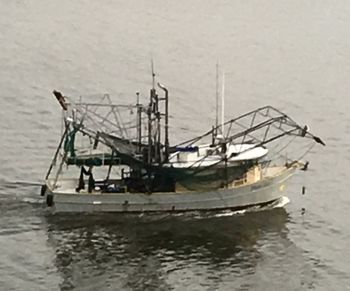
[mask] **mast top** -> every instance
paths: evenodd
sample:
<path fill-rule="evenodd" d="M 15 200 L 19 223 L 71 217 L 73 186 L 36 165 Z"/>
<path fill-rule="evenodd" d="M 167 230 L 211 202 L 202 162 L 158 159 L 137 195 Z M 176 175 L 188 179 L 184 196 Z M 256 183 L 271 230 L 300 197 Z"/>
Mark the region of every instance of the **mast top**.
<path fill-rule="evenodd" d="M 153 57 L 151 60 L 151 64 L 152 78 L 152 89 L 155 89 L 155 75 L 156 77 L 154 70 L 154 66 Z"/>

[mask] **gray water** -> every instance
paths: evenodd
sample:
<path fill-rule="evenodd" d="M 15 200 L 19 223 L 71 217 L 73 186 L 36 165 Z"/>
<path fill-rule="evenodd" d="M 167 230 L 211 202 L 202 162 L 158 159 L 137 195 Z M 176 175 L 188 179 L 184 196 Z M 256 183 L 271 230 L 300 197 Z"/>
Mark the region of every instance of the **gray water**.
<path fill-rule="evenodd" d="M 120 1 L 88 1 L 0 0 L 0 289 L 5 290 L 350 290 L 349 211 L 350 118 L 348 113 L 350 109 L 350 1 L 293 0 L 241 1 L 236 0 Z M 15 181 L 42 181 L 59 139 L 60 129 L 60 109 L 50 92 L 56 88 L 71 96 L 109 92 L 118 103 L 134 103 L 136 90 L 146 96 L 151 81 L 150 59 L 154 59 L 157 78 L 171 90 L 172 142 L 206 131 L 214 122 L 215 66 L 218 61 L 226 73 L 226 118 L 231 117 L 263 105 L 270 104 L 285 111 L 326 141 L 327 148 L 316 147 L 309 155 L 310 171 L 299 174 L 292 180 L 288 192 L 291 202 L 283 208 L 250 213 L 222 216 L 215 213 L 172 216 L 127 216 L 123 215 L 81 216 L 52 216 L 41 207 L 37 187 L 20 187 Z M 301 195 L 302 184 L 308 189 L 306 195 Z"/>

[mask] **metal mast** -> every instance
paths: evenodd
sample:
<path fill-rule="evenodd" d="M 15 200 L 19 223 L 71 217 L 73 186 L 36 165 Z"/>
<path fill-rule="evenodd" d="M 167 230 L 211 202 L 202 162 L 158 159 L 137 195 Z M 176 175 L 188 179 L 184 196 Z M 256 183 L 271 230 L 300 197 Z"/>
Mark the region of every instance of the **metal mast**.
<path fill-rule="evenodd" d="M 219 108 L 218 110 L 219 104 L 219 65 L 217 62 L 216 67 L 216 108 L 215 125 L 216 130 L 217 132 L 218 124 L 218 114 Z M 215 136 L 217 133 L 216 131 Z"/>
<path fill-rule="evenodd" d="M 222 96 L 221 107 L 222 107 L 221 114 L 221 126 L 222 136 L 224 136 L 224 117 L 225 101 L 225 73 L 223 70 L 222 83 L 222 94 L 221 98 Z"/>
<path fill-rule="evenodd" d="M 168 162 L 169 154 L 169 135 L 168 133 L 169 127 L 168 102 L 168 92 L 167 88 L 162 85 L 159 82 L 158 84 L 159 88 L 161 88 L 165 93 L 165 98 L 161 100 L 165 100 L 165 134 L 164 132 L 165 139 L 164 143 L 165 147 L 165 154 L 164 161 L 167 162 Z"/>

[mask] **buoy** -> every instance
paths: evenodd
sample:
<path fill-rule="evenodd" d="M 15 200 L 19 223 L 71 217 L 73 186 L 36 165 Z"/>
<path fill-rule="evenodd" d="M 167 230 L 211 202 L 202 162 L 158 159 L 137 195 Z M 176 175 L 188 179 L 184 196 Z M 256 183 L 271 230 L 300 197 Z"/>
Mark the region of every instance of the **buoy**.
<path fill-rule="evenodd" d="M 46 184 L 43 184 L 41 187 L 40 195 L 43 196 L 45 195 L 47 188 Z"/>
<path fill-rule="evenodd" d="M 302 188 L 302 195 L 305 195 L 306 191 L 306 187 L 304 185 Z"/>

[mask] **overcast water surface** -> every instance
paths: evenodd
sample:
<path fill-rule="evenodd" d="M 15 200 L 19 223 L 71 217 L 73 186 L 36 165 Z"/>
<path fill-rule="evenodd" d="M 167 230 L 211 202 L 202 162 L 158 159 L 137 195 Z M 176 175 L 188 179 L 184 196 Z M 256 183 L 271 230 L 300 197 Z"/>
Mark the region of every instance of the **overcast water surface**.
<path fill-rule="evenodd" d="M 350 160 L 350 1 L 283 0 L 251 1 L 228 0 L 152 1 L 22 0 L 12 1 L 0 0 L 0 290 L 287 290 L 350 290 L 349 164 Z M 171 99 L 171 140 L 176 141 L 199 134 L 211 127 L 214 121 L 215 101 L 215 68 L 217 61 L 226 72 L 226 118 L 269 104 L 285 111 L 302 124 L 308 124 L 312 131 L 326 140 L 327 148 L 318 147 L 309 154 L 310 170 L 293 178 L 288 189 L 289 204 L 282 208 L 244 214 L 194 213 L 183 215 L 82 215 L 52 216 L 41 207 L 38 187 L 23 187 L 15 181 L 42 181 L 60 137 L 60 110 L 51 93 L 54 88 L 70 96 L 109 92 L 117 103 L 135 102 L 135 92 L 139 91 L 145 97 L 151 84 L 150 63 L 153 58 L 158 79 L 169 88 Z M 300 195 L 303 184 L 307 188 L 306 195 Z"/>

